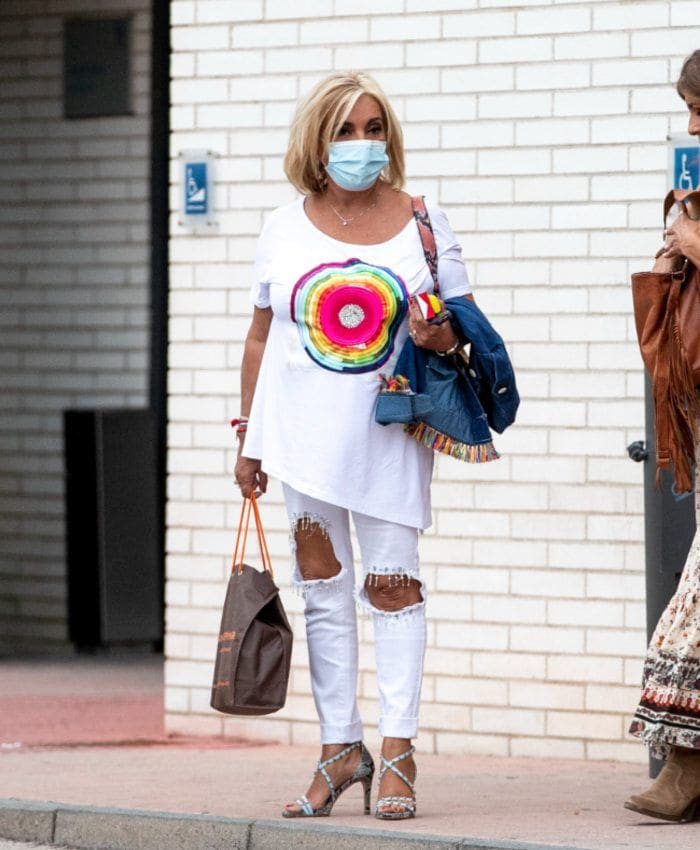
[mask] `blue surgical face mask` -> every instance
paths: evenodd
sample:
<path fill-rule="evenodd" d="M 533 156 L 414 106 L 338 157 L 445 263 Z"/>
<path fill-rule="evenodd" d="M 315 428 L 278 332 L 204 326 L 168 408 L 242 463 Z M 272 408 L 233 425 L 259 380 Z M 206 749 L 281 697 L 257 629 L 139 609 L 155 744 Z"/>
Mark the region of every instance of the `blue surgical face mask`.
<path fill-rule="evenodd" d="M 349 191 L 361 191 L 370 188 L 375 182 L 381 172 L 390 161 L 386 153 L 386 141 L 353 140 L 352 141 L 332 142 L 329 146 L 329 160 L 325 168 L 331 179 L 340 187 Z"/>

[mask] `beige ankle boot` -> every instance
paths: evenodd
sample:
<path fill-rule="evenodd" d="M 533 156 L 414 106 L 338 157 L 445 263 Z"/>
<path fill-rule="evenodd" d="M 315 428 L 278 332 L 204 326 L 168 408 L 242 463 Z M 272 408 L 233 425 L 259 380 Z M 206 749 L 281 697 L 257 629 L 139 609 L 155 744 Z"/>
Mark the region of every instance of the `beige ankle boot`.
<path fill-rule="evenodd" d="M 700 752 L 673 746 L 671 754 L 662 770 L 650 788 L 642 794 L 633 796 L 624 804 L 626 808 L 648 816 L 676 822 L 685 822 L 700 818 Z"/>

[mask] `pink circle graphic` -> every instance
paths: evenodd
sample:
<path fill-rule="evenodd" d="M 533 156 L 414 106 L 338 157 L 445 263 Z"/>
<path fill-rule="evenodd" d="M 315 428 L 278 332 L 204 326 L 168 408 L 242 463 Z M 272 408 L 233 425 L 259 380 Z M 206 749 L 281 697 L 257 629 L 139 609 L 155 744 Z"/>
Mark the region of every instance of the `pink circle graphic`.
<path fill-rule="evenodd" d="M 380 298 L 373 291 L 354 286 L 347 286 L 329 292 L 320 305 L 320 324 L 329 340 L 342 345 L 359 345 L 365 343 L 376 335 L 384 317 L 383 305 Z M 362 317 L 356 326 L 345 317 L 349 314 Z M 359 308 L 352 312 L 352 307 Z"/>

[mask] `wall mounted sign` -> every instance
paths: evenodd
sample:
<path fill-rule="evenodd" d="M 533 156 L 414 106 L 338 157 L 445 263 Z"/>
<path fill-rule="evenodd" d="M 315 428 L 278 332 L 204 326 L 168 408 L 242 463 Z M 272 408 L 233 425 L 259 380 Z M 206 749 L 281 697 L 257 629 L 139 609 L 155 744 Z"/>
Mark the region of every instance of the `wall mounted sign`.
<path fill-rule="evenodd" d="M 71 119 L 131 114 L 131 19 L 127 17 L 114 18 L 70 18 L 65 20 L 63 28 L 64 66 L 63 78 L 64 88 L 64 116 Z"/>
<path fill-rule="evenodd" d="M 180 225 L 193 230 L 203 229 L 214 225 L 214 162 L 216 155 L 212 151 L 204 150 L 187 150 L 179 153 L 180 167 Z"/>
<path fill-rule="evenodd" d="M 685 134 L 668 136 L 669 148 L 668 177 L 671 188 L 691 190 L 700 189 L 700 145 L 695 137 Z"/>

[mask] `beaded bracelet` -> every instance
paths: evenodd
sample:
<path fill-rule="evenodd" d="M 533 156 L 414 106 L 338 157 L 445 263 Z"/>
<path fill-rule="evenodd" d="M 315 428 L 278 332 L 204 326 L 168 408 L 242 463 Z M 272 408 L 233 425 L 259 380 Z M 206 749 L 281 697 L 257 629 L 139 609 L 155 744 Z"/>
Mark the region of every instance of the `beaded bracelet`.
<path fill-rule="evenodd" d="M 239 437 L 245 434 L 247 430 L 248 422 L 248 417 L 242 417 L 235 419 L 231 420 L 230 426 L 236 429 L 236 436 Z"/>

